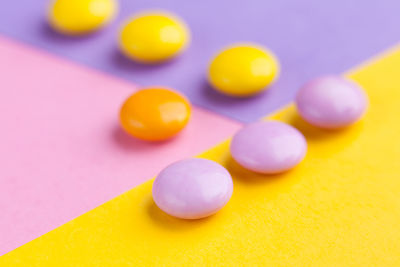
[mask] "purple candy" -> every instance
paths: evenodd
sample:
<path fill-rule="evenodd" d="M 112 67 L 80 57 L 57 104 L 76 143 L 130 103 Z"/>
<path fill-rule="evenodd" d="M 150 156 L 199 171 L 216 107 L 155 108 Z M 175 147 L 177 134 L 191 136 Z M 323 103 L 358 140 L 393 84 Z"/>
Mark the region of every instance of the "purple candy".
<path fill-rule="evenodd" d="M 305 138 L 297 129 L 287 124 L 276 121 L 267 121 L 263 122 L 258 122 L 250 124 L 241 129 L 233 138 L 230 146 L 231 154 L 235 161 L 245 168 L 257 172 L 269 174 L 279 173 L 289 170 L 302 161 L 306 153 L 307 145 Z"/>
<path fill-rule="evenodd" d="M 355 83 L 347 79 L 337 76 L 325 76 L 313 80 L 305 84 L 299 91 L 296 98 L 296 103 L 299 114 L 309 123 L 322 128 L 334 129 L 347 126 L 357 121 L 362 117 L 366 110 L 368 103 L 367 97 L 363 90 Z"/>
<path fill-rule="evenodd" d="M 214 214 L 224 206 L 229 200 L 233 191 L 233 184 L 231 176 L 225 168 L 214 161 L 196 158 L 178 161 L 172 164 L 162 170 L 155 180 L 153 186 L 153 198 L 156 204 L 160 209 L 169 214 L 176 217 L 186 219 L 196 219 L 205 217 Z"/>

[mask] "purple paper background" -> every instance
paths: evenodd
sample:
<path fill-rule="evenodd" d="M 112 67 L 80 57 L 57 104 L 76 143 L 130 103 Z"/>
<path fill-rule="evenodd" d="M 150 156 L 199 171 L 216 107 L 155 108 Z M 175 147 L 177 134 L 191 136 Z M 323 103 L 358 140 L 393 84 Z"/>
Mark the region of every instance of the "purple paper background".
<path fill-rule="evenodd" d="M 47 26 L 45 18 L 48 0 L 11 0 L 3 2 L 0 11 L 0 33 L 17 39 L 70 59 L 142 85 L 163 85 L 172 87 L 185 93 L 194 104 L 245 122 L 252 121 L 272 111 L 289 102 L 300 85 L 309 78 L 326 73 L 340 73 L 398 42 L 400 38 L 400 0 L 337 0 L 333 1 L 311 0 L 249 0 L 245 1 L 219 0 L 186 1 L 182 0 L 120 0 L 120 13 L 114 23 L 101 32 L 82 38 L 70 38 L 58 35 Z M 142 66 L 129 61 L 120 55 L 116 47 L 118 29 L 122 21 L 137 11 L 151 8 L 166 9 L 176 13 L 186 20 L 192 32 L 192 42 L 188 51 L 178 59 L 168 63 L 156 66 Z M 207 65 L 211 57 L 221 48 L 232 43 L 243 41 L 257 42 L 268 47 L 277 54 L 282 66 L 282 72 L 278 83 L 265 93 L 248 99 L 235 99 L 220 95 L 208 87 L 205 78 Z"/>

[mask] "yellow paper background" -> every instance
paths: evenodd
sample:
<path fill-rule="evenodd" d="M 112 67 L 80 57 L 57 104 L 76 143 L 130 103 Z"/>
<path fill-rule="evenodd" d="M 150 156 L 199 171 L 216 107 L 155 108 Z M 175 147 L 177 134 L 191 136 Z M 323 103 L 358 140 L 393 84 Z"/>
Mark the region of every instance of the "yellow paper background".
<path fill-rule="evenodd" d="M 228 141 L 206 152 L 200 156 L 219 162 L 228 168 L 234 178 L 234 194 L 227 206 L 215 215 L 202 220 L 188 221 L 173 218 L 160 211 L 151 200 L 151 181 L 139 186 L 99 207 L 0 258 L 0 266 L 400 266 L 400 48 L 386 56 L 349 74 L 354 79 L 364 87 L 370 97 L 370 108 L 364 119 L 352 127 L 338 131 L 322 131 L 308 125 L 300 120 L 291 106 L 273 117 L 290 123 L 302 131 L 306 136 L 309 147 L 305 161 L 293 170 L 284 174 L 271 176 L 258 175 L 245 170 L 233 162 L 229 156 Z"/>

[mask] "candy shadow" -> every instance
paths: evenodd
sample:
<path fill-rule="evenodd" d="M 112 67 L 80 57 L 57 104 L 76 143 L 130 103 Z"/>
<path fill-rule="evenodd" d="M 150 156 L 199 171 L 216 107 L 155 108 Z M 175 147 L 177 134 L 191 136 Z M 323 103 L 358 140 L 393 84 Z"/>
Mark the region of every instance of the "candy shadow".
<path fill-rule="evenodd" d="M 144 152 L 150 150 L 155 150 L 168 145 L 173 142 L 174 138 L 163 141 L 157 141 L 153 142 L 149 141 L 141 140 L 129 135 L 124 131 L 123 131 L 119 125 L 116 125 L 112 131 L 112 138 L 115 143 L 122 149 L 129 152 L 130 151 L 142 151 Z"/>
<path fill-rule="evenodd" d="M 113 52 L 111 54 L 111 64 L 112 64 L 117 68 L 124 71 L 128 71 L 134 73 L 140 73 L 138 74 L 150 72 L 148 71 L 160 70 L 164 68 L 169 67 L 178 62 L 180 57 L 179 56 L 166 61 L 152 64 L 148 64 L 137 62 L 131 59 L 126 56 L 117 48 L 115 48 Z"/>
<path fill-rule="evenodd" d="M 257 94 L 248 96 L 241 97 L 237 97 L 224 94 L 214 89 L 209 83 L 207 79 L 203 79 L 201 83 L 201 92 L 203 97 L 209 101 L 220 106 L 237 106 L 246 105 L 247 103 L 259 101 L 262 99 L 264 100 L 269 97 L 274 86 Z"/>
<path fill-rule="evenodd" d="M 285 172 L 281 173 L 273 174 L 267 174 L 259 173 L 248 170 L 239 165 L 230 155 L 226 163 L 226 167 L 232 176 L 234 181 L 244 185 L 253 186 L 251 185 L 269 184 L 276 183 L 285 178 L 294 170 L 289 170 Z"/>
<path fill-rule="evenodd" d="M 61 33 L 52 28 L 46 20 L 43 20 L 39 25 L 39 34 L 45 38 L 46 39 L 57 42 L 65 44 L 66 43 L 73 43 L 77 42 L 91 39 L 96 37 L 100 35 L 103 30 L 101 28 L 97 31 L 76 35 L 70 35 Z"/>
<path fill-rule="evenodd" d="M 152 221 L 159 227 L 169 231 L 178 232 L 189 230 L 191 231 L 199 227 L 204 227 L 218 216 L 218 214 L 211 215 L 205 218 L 197 219 L 181 219 L 171 216 L 164 212 L 160 209 L 158 207 L 155 203 L 151 195 L 149 195 L 146 200 L 145 206 L 147 211 L 147 214 Z"/>
<path fill-rule="evenodd" d="M 235 108 L 242 109 L 250 105 L 254 104 L 265 103 L 267 106 L 271 104 L 276 105 L 273 99 L 275 92 L 278 88 L 278 84 L 274 84 L 265 90 L 257 94 L 248 96 L 237 97 L 224 94 L 214 89 L 210 84 L 206 78 L 203 78 L 199 81 L 201 97 L 216 106 L 221 107 L 219 108 L 224 114 L 225 108 Z M 244 109 L 243 112 L 247 112 Z"/>
<path fill-rule="evenodd" d="M 314 126 L 307 122 L 303 119 L 296 113 L 289 122 L 292 126 L 296 128 L 301 132 L 302 132 L 306 139 L 313 142 L 317 142 L 321 141 L 326 142 L 330 140 L 339 139 L 346 139 L 350 143 L 358 137 L 362 131 L 363 126 L 363 122 L 362 120 L 350 126 L 338 129 L 324 129 Z"/>

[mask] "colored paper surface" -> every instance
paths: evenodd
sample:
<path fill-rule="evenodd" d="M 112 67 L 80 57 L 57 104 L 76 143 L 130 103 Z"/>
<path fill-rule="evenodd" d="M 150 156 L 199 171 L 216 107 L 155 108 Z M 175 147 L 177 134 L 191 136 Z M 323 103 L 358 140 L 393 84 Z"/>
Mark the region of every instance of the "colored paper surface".
<path fill-rule="evenodd" d="M 39 47 L 47 51 L 125 79 L 139 85 L 163 85 L 172 87 L 183 92 L 197 105 L 232 118 L 245 122 L 251 122 L 279 109 L 290 102 L 298 88 L 307 80 L 321 74 L 332 73 L 341 73 L 375 54 L 384 50 L 400 40 L 400 1 L 396 0 L 338 0 L 332 1 L 310 0 L 277 0 L 273 1 L 261 0 L 209 0 L 195 1 L 173 0 L 117 0 L 120 4 L 120 13 L 110 27 L 92 35 L 81 38 L 70 38 L 57 34 L 50 29 L 46 21 L 47 6 L 51 0 L 15 0 L 5 2 L 0 11 L 0 33 Z M 276 53 L 282 67 L 281 76 L 276 85 L 264 94 L 252 98 L 242 99 L 235 99 L 218 94 L 207 85 L 206 78 L 207 66 L 212 57 L 223 47 L 238 42 L 256 42 L 269 48 Z M 135 13 L 145 9 L 165 9 L 182 17 L 187 23 L 192 33 L 192 41 L 187 51 L 180 57 L 173 61 L 158 66 L 145 66 L 133 63 L 121 56 L 117 49 L 118 33 L 122 23 Z"/>
<path fill-rule="evenodd" d="M 226 166 L 233 176 L 234 184 L 234 194 L 228 205 L 215 215 L 205 219 L 192 221 L 176 219 L 165 214 L 156 207 L 151 198 L 151 181 L 145 183 L 0 258 L 0 266 L 244 266 L 400 266 L 400 230 L 398 226 L 400 219 L 400 148 L 398 115 L 400 111 L 400 47 L 375 62 L 352 71 L 347 75 L 365 88 L 370 100 L 370 107 L 362 121 L 349 128 L 338 131 L 325 131 L 312 127 L 300 119 L 292 105 L 272 117 L 294 125 L 307 137 L 308 153 L 304 161 L 292 171 L 273 176 L 259 175 L 245 170 L 233 162 L 229 154 L 229 140 L 200 155 L 202 157 L 214 160 Z"/>
<path fill-rule="evenodd" d="M 1 125 L 0 140 L 0 255 L 1 255 L 67 222 L 149 179 L 169 163 L 201 152 L 229 137 L 241 124 L 193 106 L 193 115 L 187 127 L 178 137 L 166 142 L 156 143 L 149 143 L 137 140 L 125 134 L 120 128 L 118 119 L 120 106 L 126 98 L 136 90 L 136 86 L 117 79 L 11 41 L 0 38 L 0 119 Z"/>

